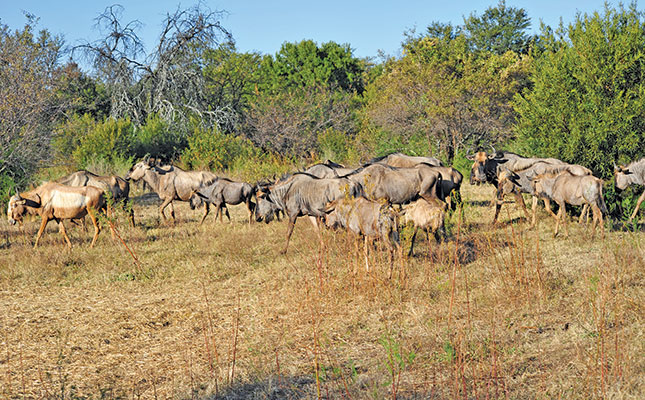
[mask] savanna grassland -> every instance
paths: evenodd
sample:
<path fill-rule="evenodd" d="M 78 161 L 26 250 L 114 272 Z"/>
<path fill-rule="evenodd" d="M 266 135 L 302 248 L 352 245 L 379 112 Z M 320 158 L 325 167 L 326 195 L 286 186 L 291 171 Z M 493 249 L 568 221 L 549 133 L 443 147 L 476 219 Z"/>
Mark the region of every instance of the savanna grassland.
<path fill-rule="evenodd" d="M 0 223 L 1 246 L 0 253 L 0 398 L 131 398 L 142 399 L 185 398 L 414 398 L 515 399 L 550 398 L 576 399 L 603 398 L 637 399 L 645 396 L 644 283 L 643 233 L 613 229 L 592 241 L 588 227 L 569 221 L 570 237 L 552 238 L 553 221 L 541 210 L 538 227 L 530 231 L 514 205 L 504 206 L 501 225 L 490 226 L 492 187 L 463 185 L 464 220 L 454 214 L 447 219 L 447 241 L 429 246 L 419 237 L 414 258 L 396 256 L 394 278 L 388 279 L 387 254 L 378 247 L 370 252 L 370 272 L 365 269 L 362 251 L 346 233 L 324 231 L 325 250 L 320 251 L 315 231 L 306 220 L 298 220 L 287 256 L 280 255 L 287 223 L 247 224 L 244 206 L 231 207 L 233 223 L 214 223 L 212 213 L 201 227 L 198 213 L 179 203 L 177 224 L 162 224 L 150 195 L 135 197 L 136 228 L 129 227 L 123 215 L 117 222 L 120 234 L 139 259 L 137 264 L 119 241 L 112 241 L 106 228 L 94 249 L 88 249 L 90 238 L 79 226 L 69 229 L 74 247 L 68 252 L 53 223 L 36 250 L 30 247 L 38 222 L 27 223 L 27 238 L 3 219 Z M 410 227 L 401 233 L 407 250 Z"/>

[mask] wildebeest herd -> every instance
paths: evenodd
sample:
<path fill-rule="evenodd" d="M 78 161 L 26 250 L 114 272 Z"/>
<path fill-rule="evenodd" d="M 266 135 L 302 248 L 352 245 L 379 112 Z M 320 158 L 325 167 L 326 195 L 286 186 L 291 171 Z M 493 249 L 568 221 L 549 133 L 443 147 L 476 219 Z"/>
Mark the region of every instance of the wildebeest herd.
<path fill-rule="evenodd" d="M 131 207 L 125 206 L 130 192 L 129 181 L 143 181 L 163 200 L 158 212 L 166 222 L 165 208 L 169 206 L 171 218 L 175 219 L 173 201 L 189 201 L 192 208 L 203 207 L 202 224 L 207 216 L 211 205 L 216 207 L 215 221 L 225 213 L 230 221 L 227 205 L 246 204 L 250 224 L 252 220 L 270 222 L 283 216 L 288 219 L 286 242 L 282 252 L 286 253 L 296 220 L 303 215 L 309 217 L 323 243 L 319 227 L 322 223 L 333 229 L 343 228 L 365 238 L 365 253 L 370 239 L 381 239 L 392 255 L 399 246 L 399 219 L 416 226 L 409 253 L 413 251 L 414 239 L 419 229 L 440 234 L 447 209 L 455 209 L 463 177 L 456 169 L 444 166 L 437 158 L 408 156 L 399 152 L 372 160 L 357 168 L 348 168 L 330 161 L 318 164 L 275 180 L 265 180 L 252 185 L 219 177 L 209 171 L 185 171 L 173 165 L 161 165 L 148 157 L 135 164 L 124 178 L 116 176 L 98 176 L 87 171 L 79 171 L 53 182 L 47 182 L 32 190 L 16 194 L 10 198 L 7 211 L 10 224 L 21 223 L 25 214 L 40 215 L 42 220 L 35 242 L 36 248 L 49 220 L 59 222 L 59 229 L 69 247 L 71 243 L 66 233 L 63 219 L 77 220 L 89 215 L 95 230 L 90 247 L 96 242 L 100 229 L 96 212 L 111 213 L 109 205 L 123 205 L 129 214 L 130 222 L 134 227 L 134 214 Z M 470 174 L 470 184 L 491 184 L 496 187 L 493 223 L 497 221 L 505 196 L 513 195 L 533 227 L 536 222 L 536 210 L 539 198 L 544 201 L 546 209 L 555 220 L 554 237 L 558 234 L 560 223 L 564 224 L 566 233 L 566 204 L 584 206 L 581 218 L 591 209 L 593 217 L 593 233 L 599 225 L 604 236 L 603 216 L 607 211 L 602 192 L 602 181 L 592 175 L 590 169 L 551 158 L 526 158 L 510 152 L 478 153 L 469 157 L 473 162 Z M 616 187 L 622 190 L 632 184 L 645 184 L 645 158 L 625 166 L 615 166 Z M 532 195 L 532 214 L 528 212 L 522 194 Z M 630 219 L 634 218 L 645 196 L 643 192 Z M 559 204 L 558 215 L 551 210 L 550 201 Z"/>

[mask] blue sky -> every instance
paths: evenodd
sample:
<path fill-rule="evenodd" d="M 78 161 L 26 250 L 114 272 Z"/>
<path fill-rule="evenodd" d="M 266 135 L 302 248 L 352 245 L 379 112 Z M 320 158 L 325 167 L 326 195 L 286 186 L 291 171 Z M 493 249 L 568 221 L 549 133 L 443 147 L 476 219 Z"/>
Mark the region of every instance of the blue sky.
<path fill-rule="evenodd" d="M 398 55 L 405 31 L 412 29 L 422 32 L 432 21 L 449 22 L 455 25 L 463 23 L 463 18 L 474 12 L 479 15 L 487 8 L 497 4 L 497 0 L 483 1 L 467 1 L 401 0 L 397 1 L 339 0 L 308 1 L 304 0 L 204 0 L 205 4 L 213 10 L 225 10 L 229 13 L 222 20 L 222 24 L 233 34 L 239 51 L 258 51 L 264 54 L 275 54 L 283 43 L 311 39 L 319 43 L 330 41 L 349 43 L 357 57 L 375 57 L 380 49 L 387 55 Z M 118 3 L 125 7 L 124 22 L 136 19 L 144 24 L 139 34 L 148 48 L 152 47 L 158 37 L 161 23 L 166 13 L 176 10 L 179 5 L 186 7 L 194 5 L 197 1 L 159 0 L 154 1 L 54 0 L 0 0 L 0 23 L 15 29 L 22 27 L 25 22 L 23 10 L 40 17 L 38 28 L 47 28 L 51 33 L 63 35 L 67 44 L 73 45 L 82 40 L 97 40 L 100 34 L 93 29 L 94 20 L 107 6 Z M 604 0 L 564 0 L 557 1 L 525 0 L 507 0 L 506 5 L 525 9 L 532 21 L 531 30 L 537 32 L 541 21 L 553 27 L 558 26 L 561 17 L 565 24 L 574 20 L 577 12 L 584 14 L 603 10 Z M 619 4 L 615 0 L 609 4 Z"/>

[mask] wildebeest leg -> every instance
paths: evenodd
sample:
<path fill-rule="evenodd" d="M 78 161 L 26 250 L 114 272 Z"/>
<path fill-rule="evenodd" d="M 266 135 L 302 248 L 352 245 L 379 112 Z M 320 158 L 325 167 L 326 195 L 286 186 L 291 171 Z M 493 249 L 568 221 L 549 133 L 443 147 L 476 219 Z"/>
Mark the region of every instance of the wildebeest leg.
<path fill-rule="evenodd" d="M 281 254 L 286 254 L 291 236 L 294 228 L 297 217 L 298 216 L 293 216 L 295 217 L 289 217 L 288 227 L 287 232 L 286 243 L 284 248 L 281 252 Z"/>
<path fill-rule="evenodd" d="M 411 244 L 410 249 L 408 253 L 408 257 L 412 256 L 413 254 L 413 248 L 416 236 L 419 228 L 417 227 L 415 227 L 415 230 L 411 239 Z"/>
<path fill-rule="evenodd" d="M 250 198 L 248 198 L 245 203 L 247 207 L 249 219 L 249 225 L 253 224 L 252 223 L 252 217 L 254 208 L 253 203 L 252 203 Z"/>
<path fill-rule="evenodd" d="M 39 241 L 50 219 L 46 216 L 43 216 L 42 219 L 41 225 L 38 231 L 36 239 L 34 246 L 34 250 L 38 245 Z"/>
<path fill-rule="evenodd" d="M 177 222 L 176 221 L 174 206 L 174 204 L 172 200 L 171 201 L 169 204 L 171 217 L 172 217 L 173 223 Z"/>
<path fill-rule="evenodd" d="M 588 222 L 589 210 L 589 206 L 588 204 L 584 204 L 579 217 L 578 222 L 580 224 L 582 224 L 583 220 L 586 224 Z"/>
<path fill-rule="evenodd" d="M 65 225 L 64 227 L 63 220 L 60 220 L 58 221 L 59 225 L 59 231 L 63 236 L 66 242 L 69 249 L 71 249 L 71 242 L 66 232 Z"/>
<path fill-rule="evenodd" d="M 524 212 L 527 221 L 530 221 L 531 217 L 526 206 L 524 199 L 522 195 L 518 190 L 514 194 L 516 201 L 521 207 Z"/>
<path fill-rule="evenodd" d="M 133 207 L 131 204 L 128 208 L 128 204 L 127 201 L 123 201 L 123 206 L 124 210 L 128 212 L 129 216 L 130 223 L 131 227 L 135 227 L 135 219 Z"/>
<path fill-rule="evenodd" d="M 225 203 L 223 206 L 224 210 L 226 213 L 227 218 L 229 222 L 230 224 L 231 222 L 231 220 L 229 212 L 227 207 Z"/>
<path fill-rule="evenodd" d="M 172 202 L 172 198 L 169 198 L 165 199 L 159 208 L 159 211 L 161 215 L 164 222 L 166 221 L 166 217 L 164 213 L 164 209 Z"/>
<path fill-rule="evenodd" d="M 564 208 L 564 204 L 561 205 L 559 202 L 558 204 L 560 207 L 558 214 L 554 217 L 556 221 L 555 231 L 554 232 L 553 237 L 556 237 L 558 233 L 559 229 L 560 220 L 561 220 Z"/>
<path fill-rule="evenodd" d="M 598 224 L 600 224 L 602 238 L 604 239 L 605 234 L 604 229 L 604 225 L 602 213 L 600 209 L 597 205 L 592 205 L 591 207 L 593 215 L 592 232 L 592 237 L 595 237 L 595 232 L 597 223 Z"/>
<path fill-rule="evenodd" d="M 92 208 L 88 208 L 88 214 L 94 226 L 95 230 L 95 232 L 92 241 L 89 248 L 93 248 L 98 237 L 100 231 L 100 227 L 99 225 L 96 217 L 91 209 Z M 114 232 L 112 232 L 112 236 L 114 240 Z"/>
<path fill-rule="evenodd" d="M 503 199 L 502 201 L 498 201 L 496 197 L 495 202 L 495 213 L 494 218 L 492 223 L 494 226 L 497 222 L 498 216 L 501 209 L 502 203 L 503 205 Z"/>
<path fill-rule="evenodd" d="M 637 204 L 634 210 L 629 219 L 630 222 L 637 214 L 639 210 L 641 204 L 645 199 L 645 191 L 644 191 L 639 198 L 637 202 Z"/>
<path fill-rule="evenodd" d="M 531 215 L 532 213 L 530 227 L 534 227 L 536 223 L 536 217 L 537 209 L 538 199 L 536 196 L 532 196 Z"/>
<path fill-rule="evenodd" d="M 204 213 L 201 219 L 200 224 L 201 225 L 204 221 L 209 213 L 210 209 L 209 203 L 206 201 L 204 201 Z"/>

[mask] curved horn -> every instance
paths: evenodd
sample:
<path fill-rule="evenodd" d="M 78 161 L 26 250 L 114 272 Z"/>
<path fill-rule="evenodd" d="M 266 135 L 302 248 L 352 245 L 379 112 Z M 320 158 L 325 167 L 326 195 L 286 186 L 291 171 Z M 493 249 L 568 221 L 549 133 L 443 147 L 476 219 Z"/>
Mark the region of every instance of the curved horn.
<path fill-rule="evenodd" d="M 489 145 L 493 151 L 493 153 L 497 153 L 496 149 L 494 148 L 492 144 L 489 143 Z"/>

